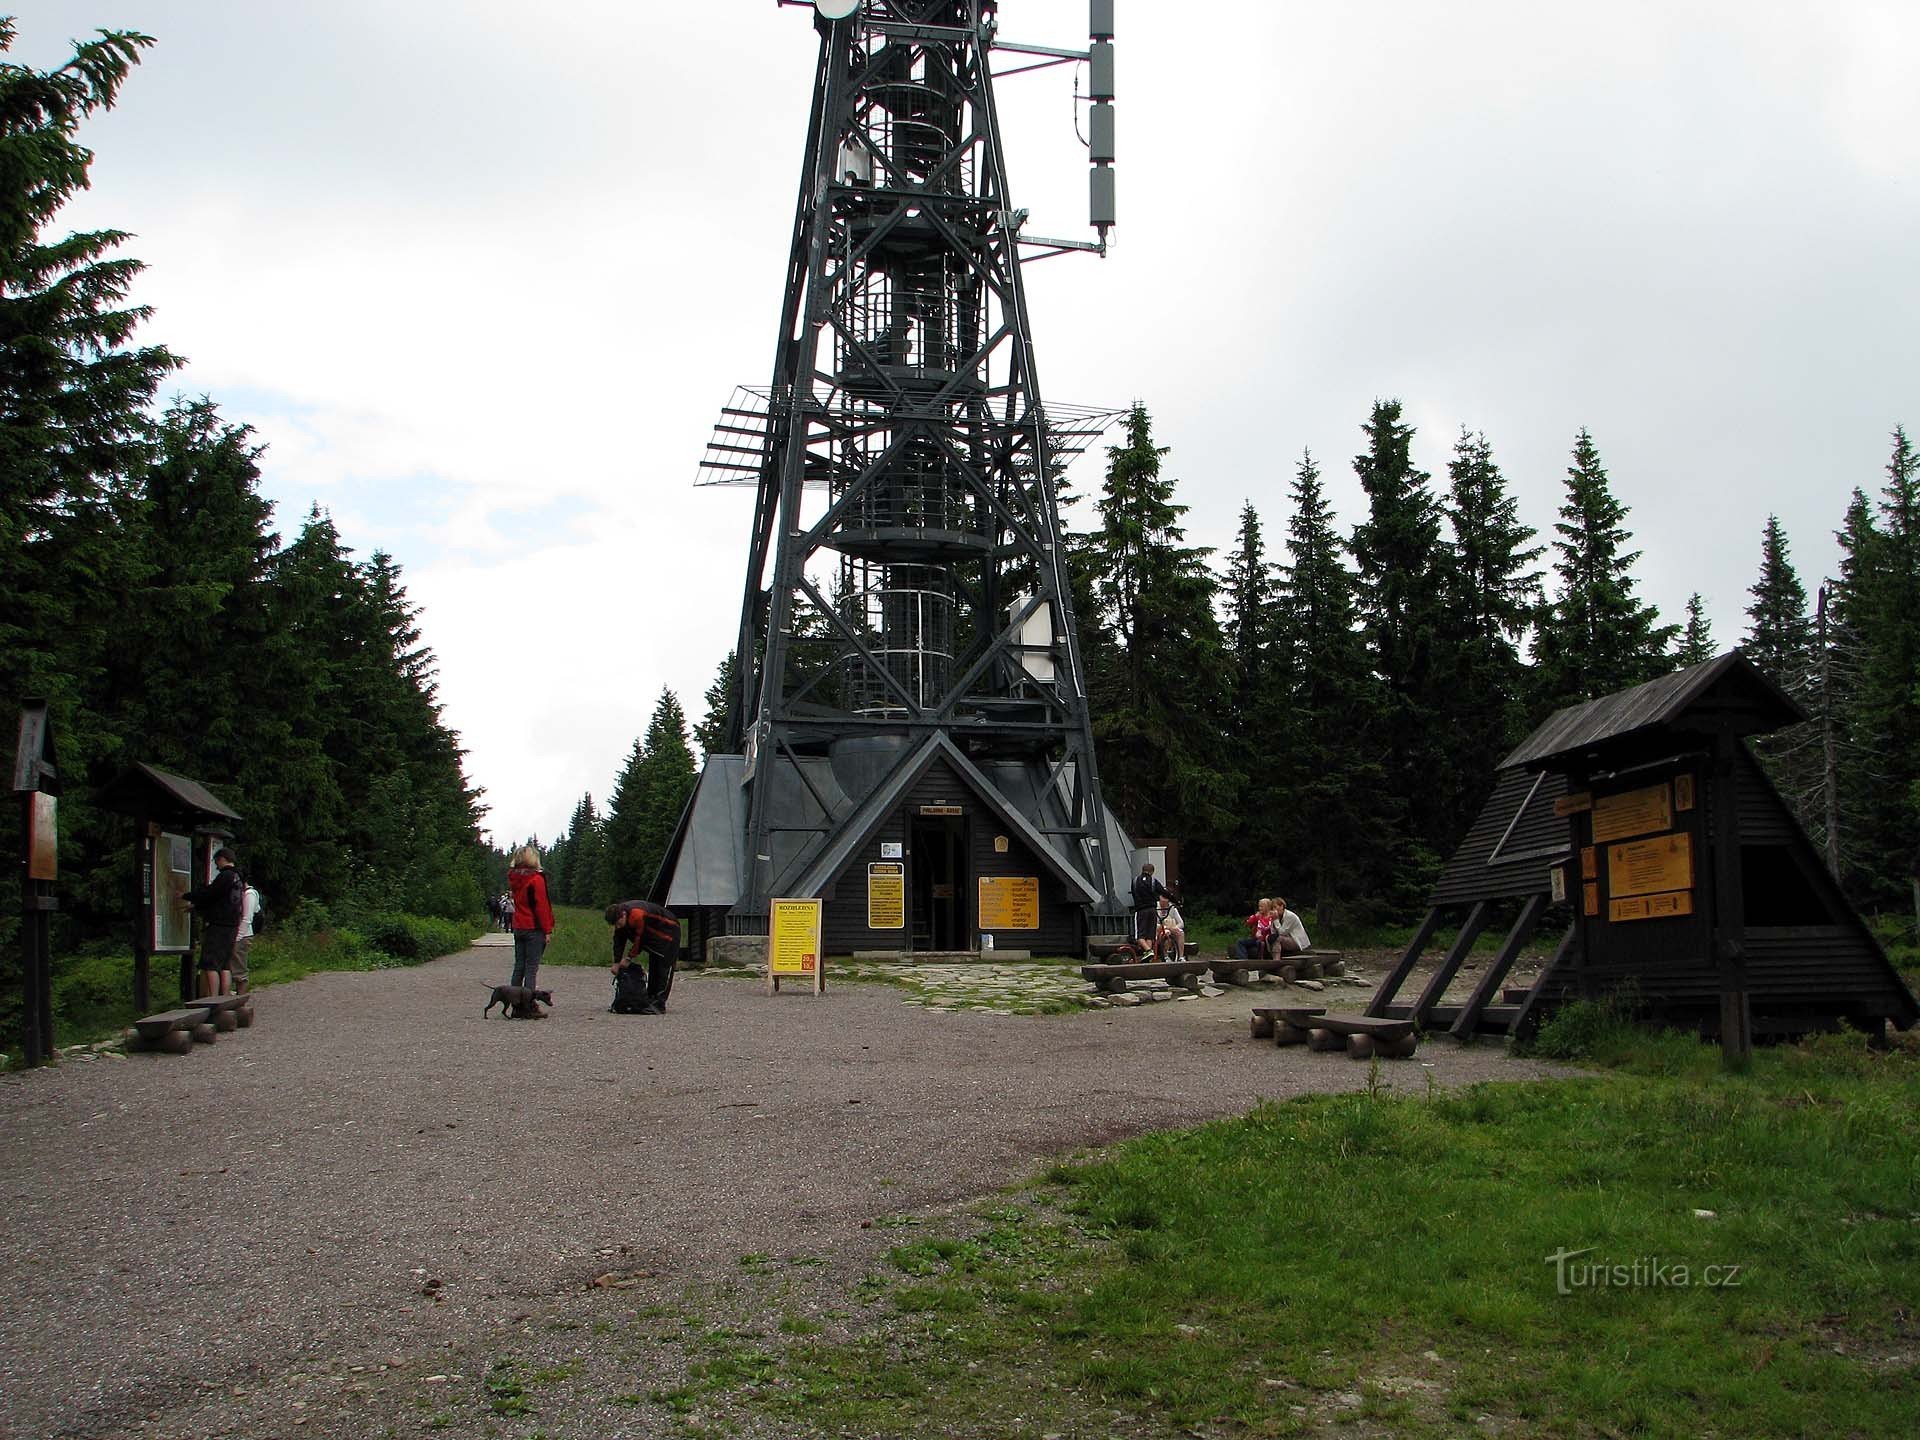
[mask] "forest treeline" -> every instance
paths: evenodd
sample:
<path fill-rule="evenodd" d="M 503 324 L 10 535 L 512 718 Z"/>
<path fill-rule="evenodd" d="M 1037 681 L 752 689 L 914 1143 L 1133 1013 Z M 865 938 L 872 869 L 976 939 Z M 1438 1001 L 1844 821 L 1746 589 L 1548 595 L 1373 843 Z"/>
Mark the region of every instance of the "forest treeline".
<path fill-rule="evenodd" d="M 465 782 L 458 739 L 443 722 L 435 695 L 434 662 L 391 556 L 355 557 L 325 513 L 315 508 L 288 539 L 260 493 L 259 445 L 208 398 L 159 399 L 180 359 L 163 345 L 133 343 L 148 310 L 127 300 L 141 263 L 123 254 L 122 232 L 54 233 L 59 210 L 86 183 L 92 156 L 76 135 L 86 117 L 111 105 L 148 39 L 105 32 L 53 72 L 0 63 L 0 714 L 10 728 L 28 696 L 49 700 L 61 777 L 58 952 L 92 937 L 125 934 L 134 892 L 132 821 L 100 811 L 92 792 L 137 760 L 202 781 L 243 817 L 239 845 L 246 874 L 263 890 L 270 913 L 342 907 L 464 918 L 478 915 L 492 860 L 478 839 L 479 794 Z M 0 1010 L 17 1004 L 19 826 L 0 828 Z M 0 53 L 11 48 L 13 25 L 0 20 Z"/>
<path fill-rule="evenodd" d="M 1135 406 L 1110 461 L 1089 528 L 1073 537 L 1074 581 L 1105 794 L 1134 834 L 1181 838 L 1190 894 L 1230 907 L 1278 886 L 1328 920 L 1404 917 L 1421 909 L 1428 884 L 1490 793 L 1496 764 L 1551 712 L 1713 657 L 1736 643 L 1811 715 L 1810 721 L 1757 745 L 1775 780 L 1857 902 L 1877 908 L 1907 905 L 1913 890 L 1920 788 L 1920 465 L 1903 430 L 1894 430 L 1884 475 L 1865 478 L 1836 518 L 1841 573 L 1807 591 L 1775 517 L 1752 538 L 1757 560 L 1743 633 L 1716 644 L 1696 593 L 1683 618 L 1668 622 L 1638 592 L 1632 535 L 1593 434 L 1573 436 L 1558 518 L 1549 536 L 1524 525 L 1487 437 L 1462 429 L 1441 480 L 1418 467 L 1399 401 L 1375 402 L 1352 460 L 1368 512 L 1344 530 L 1328 508 L 1320 465 L 1310 453 L 1295 462 L 1274 529 L 1250 500 L 1224 557 L 1186 543 L 1181 505 L 1145 407 Z"/>
<path fill-rule="evenodd" d="M 1418 467 L 1400 401 L 1380 400 L 1365 420 L 1353 464 L 1369 508 L 1349 530 L 1331 512 L 1319 462 L 1303 453 L 1268 517 L 1249 499 L 1227 554 L 1188 544 L 1176 485 L 1144 404 L 1129 412 L 1084 528 L 1074 526 L 1082 497 L 1057 480 L 1104 793 L 1131 835 L 1179 840 L 1189 901 L 1230 911 L 1278 888 L 1327 924 L 1410 918 L 1492 788 L 1496 764 L 1551 712 L 1704 661 L 1737 644 L 1813 718 L 1755 745 L 1778 785 L 1857 902 L 1878 910 L 1912 903 L 1920 790 L 1920 461 L 1900 428 L 1873 491 L 1856 487 L 1837 523 L 1841 572 L 1807 590 L 1776 517 L 1751 539 L 1758 559 L 1742 634 L 1717 643 L 1698 593 L 1672 622 L 1638 593 L 1632 534 L 1593 434 L 1574 435 L 1557 520 L 1549 536 L 1525 525 L 1487 437 L 1462 430 L 1441 481 Z M 559 893 L 582 905 L 645 892 L 696 773 L 681 704 L 665 691 L 644 740 L 634 745 L 605 818 L 584 795 L 553 851 Z M 730 654 L 714 676 L 694 737 L 709 754 L 725 745 L 736 663 Z"/>

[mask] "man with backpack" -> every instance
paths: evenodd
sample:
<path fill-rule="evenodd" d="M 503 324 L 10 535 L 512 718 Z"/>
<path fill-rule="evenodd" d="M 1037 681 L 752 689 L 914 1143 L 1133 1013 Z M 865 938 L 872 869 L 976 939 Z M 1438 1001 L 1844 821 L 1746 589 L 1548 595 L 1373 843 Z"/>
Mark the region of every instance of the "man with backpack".
<path fill-rule="evenodd" d="M 605 918 L 612 925 L 614 997 L 610 1010 L 615 1013 L 663 1014 L 676 967 L 680 941 L 679 921 L 668 908 L 646 900 L 628 900 L 607 907 Z M 639 959 L 643 952 L 648 958 L 643 980 Z"/>
<path fill-rule="evenodd" d="M 183 898 L 198 912 L 204 924 L 198 971 L 201 997 L 225 995 L 231 992 L 233 956 L 245 909 L 246 886 L 230 850 L 221 846 L 213 855 L 217 874 L 206 884 L 189 890 Z"/>

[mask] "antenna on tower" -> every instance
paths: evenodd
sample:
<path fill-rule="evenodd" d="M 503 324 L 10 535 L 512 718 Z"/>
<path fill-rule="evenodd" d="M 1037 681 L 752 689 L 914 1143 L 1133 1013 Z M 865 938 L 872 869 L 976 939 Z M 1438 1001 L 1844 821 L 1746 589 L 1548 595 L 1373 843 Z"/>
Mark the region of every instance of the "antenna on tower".
<path fill-rule="evenodd" d="M 1090 222 L 1099 234 L 1103 253 L 1109 229 L 1116 223 L 1115 136 L 1113 103 L 1115 96 L 1114 27 L 1114 0 L 1090 0 L 1089 111 L 1090 193 Z"/>

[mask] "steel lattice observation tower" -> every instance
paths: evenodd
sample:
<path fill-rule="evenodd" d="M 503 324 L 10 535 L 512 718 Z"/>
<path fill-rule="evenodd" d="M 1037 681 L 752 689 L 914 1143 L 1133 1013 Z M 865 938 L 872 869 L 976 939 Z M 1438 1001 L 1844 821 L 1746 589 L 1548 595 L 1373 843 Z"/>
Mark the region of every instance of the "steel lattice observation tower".
<path fill-rule="evenodd" d="M 1101 434 L 1119 411 L 1041 404 L 1021 263 L 1077 250 L 1104 254 L 1114 215 L 1112 0 L 1094 0 L 1086 51 L 1002 42 L 995 0 L 780 0 L 813 11 L 820 52 L 770 385 L 741 389 L 724 409 L 702 466 L 702 481 L 758 487 L 738 631 L 739 683 L 728 753 L 710 756 L 654 885 L 654 895 L 690 919 L 694 946 L 717 934 L 763 935 L 773 897 L 824 898 L 826 951 L 1019 949 L 1076 954 L 1089 927 L 1117 930 L 1132 849 L 1103 806 L 1055 493 L 1060 468 Z M 1031 238 L 1009 194 L 993 85 L 996 59 L 1008 70 L 1085 63 L 1094 242 Z"/>

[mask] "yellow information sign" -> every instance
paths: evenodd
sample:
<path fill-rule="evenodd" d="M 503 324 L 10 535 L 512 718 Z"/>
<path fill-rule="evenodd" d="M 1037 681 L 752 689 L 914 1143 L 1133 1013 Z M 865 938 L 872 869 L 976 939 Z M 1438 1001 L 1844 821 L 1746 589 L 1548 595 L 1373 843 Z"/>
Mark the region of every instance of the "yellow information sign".
<path fill-rule="evenodd" d="M 869 863 L 868 868 L 868 928 L 876 930 L 904 929 L 906 924 L 906 903 L 905 865 L 898 861 Z"/>
<path fill-rule="evenodd" d="M 1015 930 L 1037 930 L 1040 923 L 1039 882 L 1036 876 L 981 876 L 979 882 L 978 928 L 984 931 Z"/>
<path fill-rule="evenodd" d="M 1673 823 L 1670 785 L 1663 783 L 1610 796 L 1596 796 L 1592 805 L 1592 838 L 1599 843 L 1671 829 Z"/>
<path fill-rule="evenodd" d="M 1609 901 L 1609 920 L 1615 922 L 1686 916 L 1693 913 L 1692 894 L 1688 890 L 1674 893 L 1632 897 Z"/>
<path fill-rule="evenodd" d="M 1642 895 L 1691 889 L 1694 884 L 1690 837 L 1685 831 L 1668 834 L 1608 847 L 1608 885 L 1610 897 Z"/>
<path fill-rule="evenodd" d="M 822 945 L 822 901 L 815 899 L 773 899 L 770 903 L 769 930 L 768 993 L 777 991 L 782 976 L 809 979 L 816 994 L 824 988 Z"/>

